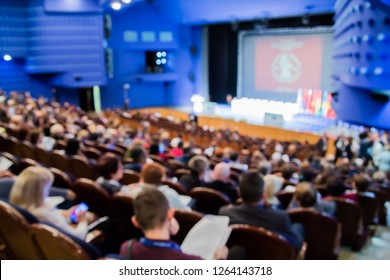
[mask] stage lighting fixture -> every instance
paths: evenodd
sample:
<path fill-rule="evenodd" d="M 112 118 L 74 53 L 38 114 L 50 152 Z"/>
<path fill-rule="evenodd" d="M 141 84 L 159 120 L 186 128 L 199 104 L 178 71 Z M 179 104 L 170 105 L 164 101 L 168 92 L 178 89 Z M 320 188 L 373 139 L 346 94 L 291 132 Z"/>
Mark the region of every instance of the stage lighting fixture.
<path fill-rule="evenodd" d="M 161 58 L 161 63 L 164 64 L 168 63 L 167 62 L 167 61 L 164 57 L 162 60 Z"/>
<path fill-rule="evenodd" d="M 162 53 L 161 51 L 161 56 L 163 57 L 167 57 L 165 56 L 167 55 L 165 51 L 163 51 Z"/>
<path fill-rule="evenodd" d="M 12 56 L 11 56 L 7 54 L 3 56 L 3 59 L 6 61 L 11 61 L 12 60 Z"/>
<path fill-rule="evenodd" d="M 121 0 L 122 2 L 126 4 L 129 4 L 133 1 L 131 0 Z"/>
<path fill-rule="evenodd" d="M 156 62 L 157 65 L 161 65 L 162 61 L 159 59 L 157 59 Z"/>
<path fill-rule="evenodd" d="M 121 9 L 122 8 L 122 4 L 120 2 L 116 1 L 111 3 L 111 7 L 112 9 L 117 11 Z"/>
<path fill-rule="evenodd" d="M 156 54 L 157 58 L 161 58 L 162 56 L 161 52 L 157 52 Z"/>

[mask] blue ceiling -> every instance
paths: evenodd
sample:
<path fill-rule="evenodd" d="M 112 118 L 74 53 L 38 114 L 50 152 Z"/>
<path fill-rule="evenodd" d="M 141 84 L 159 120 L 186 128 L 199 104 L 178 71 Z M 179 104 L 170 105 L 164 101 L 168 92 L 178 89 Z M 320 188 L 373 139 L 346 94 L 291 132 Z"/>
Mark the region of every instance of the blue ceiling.
<path fill-rule="evenodd" d="M 286 17 L 307 14 L 317 14 L 333 12 L 333 8 L 336 0 L 133 0 L 133 5 L 136 5 L 136 2 L 145 1 L 149 3 L 153 8 L 165 17 L 179 23 L 188 24 L 205 24 L 221 22 L 225 22 L 253 20 L 268 18 Z M 131 3 L 128 8 L 131 8 Z"/>

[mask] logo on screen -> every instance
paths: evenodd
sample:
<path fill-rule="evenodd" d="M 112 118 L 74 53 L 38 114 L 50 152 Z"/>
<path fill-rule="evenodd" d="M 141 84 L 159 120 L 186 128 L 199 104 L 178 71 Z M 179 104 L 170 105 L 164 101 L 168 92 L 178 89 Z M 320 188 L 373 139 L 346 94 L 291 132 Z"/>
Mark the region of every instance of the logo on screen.
<path fill-rule="evenodd" d="M 277 55 L 274 59 L 272 63 L 272 74 L 274 78 L 278 81 L 282 83 L 292 83 L 296 81 L 301 75 L 301 63 L 299 59 L 294 54 L 288 53 L 282 53 Z"/>

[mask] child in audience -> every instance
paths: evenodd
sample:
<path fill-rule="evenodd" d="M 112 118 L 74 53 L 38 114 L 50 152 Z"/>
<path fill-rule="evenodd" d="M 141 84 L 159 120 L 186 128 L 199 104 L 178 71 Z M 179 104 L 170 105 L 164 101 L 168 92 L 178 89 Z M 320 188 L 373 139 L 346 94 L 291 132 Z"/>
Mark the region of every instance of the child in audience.
<path fill-rule="evenodd" d="M 201 259 L 200 257 L 183 253 L 179 245 L 169 240 L 171 235 L 178 233 L 179 226 L 174 218 L 174 210 L 170 207 L 165 195 L 156 189 L 145 189 L 139 194 L 134 201 L 134 215 L 132 221 L 136 227 L 140 228 L 144 233 L 145 237 L 138 240 L 129 240 L 122 244 L 120 254 L 124 257 L 129 259 L 142 260 L 197 260 Z M 215 255 L 216 259 L 227 259 L 228 249 L 224 247 L 216 251 Z"/>

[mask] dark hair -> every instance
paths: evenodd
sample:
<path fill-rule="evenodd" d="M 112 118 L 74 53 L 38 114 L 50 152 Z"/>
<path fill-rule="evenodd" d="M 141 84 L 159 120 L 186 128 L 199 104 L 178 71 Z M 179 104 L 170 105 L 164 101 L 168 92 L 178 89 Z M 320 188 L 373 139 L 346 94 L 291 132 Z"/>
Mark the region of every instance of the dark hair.
<path fill-rule="evenodd" d="M 237 161 L 238 157 L 238 153 L 236 152 L 232 152 L 230 156 L 230 160 L 233 161 Z"/>
<path fill-rule="evenodd" d="M 134 201 L 134 214 L 143 231 L 157 228 L 162 226 L 166 220 L 168 215 L 169 205 L 168 201 L 164 194 L 156 189 L 146 189 L 137 195 Z"/>
<path fill-rule="evenodd" d="M 303 182 L 296 185 L 295 199 L 299 202 L 301 207 L 312 207 L 316 204 L 317 200 L 317 195 L 316 191 L 309 182 Z"/>
<path fill-rule="evenodd" d="M 141 170 L 141 179 L 142 177 L 144 183 L 152 184 L 158 186 L 162 184 L 162 179 L 165 174 L 165 172 L 162 166 L 156 163 L 148 163 L 143 166 Z"/>
<path fill-rule="evenodd" d="M 338 197 L 339 196 L 343 195 L 346 189 L 344 183 L 343 179 L 339 176 L 332 176 L 327 179 L 326 184 L 327 190 L 328 188 L 329 195 Z"/>
<path fill-rule="evenodd" d="M 358 192 L 366 192 L 370 184 L 370 182 L 365 176 L 358 174 L 353 177 L 353 181 L 355 184 L 356 188 Z"/>
<path fill-rule="evenodd" d="M 74 139 L 69 139 L 65 148 L 65 154 L 69 156 L 72 156 L 77 154 L 79 150 L 80 146 L 80 144 L 78 140 Z"/>
<path fill-rule="evenodd" d="M 111 175 L 116 173 L 121 163 L 119 157 L 112 153 L 106 153 L 99 157 L 99 158 L 96 164 L 96 167 L 98 171 L 104 178 L 108 180 L 111 179 Z"/>
<path fill-rule="evenodd" d="M 264 181 L 260 174 L 258 172 L 254 171 L 250 171 L 246 173 L 245 173 L 240 176 L 239 183 L 241 196 L 244 202 L 247 203 L 253 203 L 258 202 L 262 199 L 264 186 Z"/>
<path fill-rule="evenodd" d="M 282 175 L 283 178 L 288 181 L 289 180 L 291 179 L 294 173 L 294 169 L 292 165 L 290 164 L 284 164 L 282 167 L 281 171 Z"/>
<path fill-rule="evenodd" d="M 145 151 L 141 148 L 136 147 L 130 150 L 130 156 L 133 160 L 133 162 L 138 163 L 139 163 L 143 162 L 146 158 Z"/>
<path fill-rule="evenodd" d="M 39 138 L 41 134 L 41 130 L 39 129 L 34 129 L 30 131 L 29 137 L 29 141 L 32 145 L 36 146 L 38 143 Z"/>

